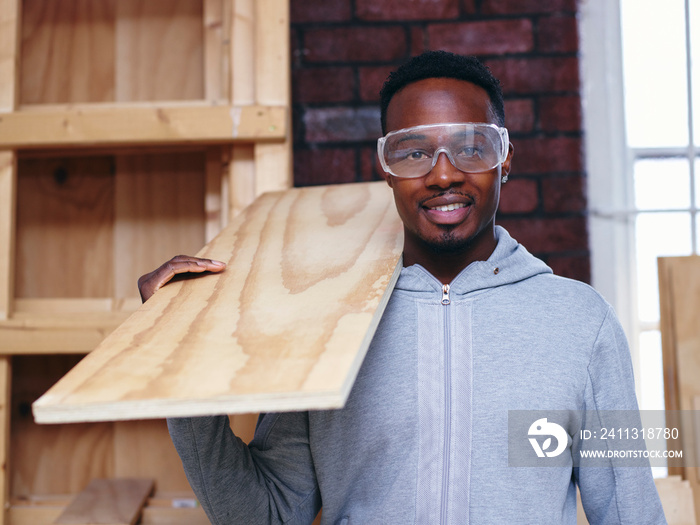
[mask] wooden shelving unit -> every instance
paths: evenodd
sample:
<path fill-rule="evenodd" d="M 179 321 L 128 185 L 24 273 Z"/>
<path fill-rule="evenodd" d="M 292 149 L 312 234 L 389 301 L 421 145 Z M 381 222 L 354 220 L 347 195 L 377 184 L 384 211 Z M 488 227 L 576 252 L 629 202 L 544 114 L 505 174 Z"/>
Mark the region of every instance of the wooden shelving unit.
<path fill-rule="evenodd" d="M 263 192 L 291 187 L 291 158 L 288 0 L 0 0 L 0 462 L 1 524 L 48 523 L 94 478 L 144 477 L 156 480 L 156 492 L 143 512 L 142 523 L 200 523 L 202 509 L 172 508 L 172 500 L 192 497 L 163 420 L 87 424 L 38 426 L 33 422 L 29 405 L 139 306 L 135 279 L 177 253 L 193 253 L 216 235 L 223 225 Z M 244 439 L 251 436 L 255 416 L 236 416 L 232 425 Z"/>

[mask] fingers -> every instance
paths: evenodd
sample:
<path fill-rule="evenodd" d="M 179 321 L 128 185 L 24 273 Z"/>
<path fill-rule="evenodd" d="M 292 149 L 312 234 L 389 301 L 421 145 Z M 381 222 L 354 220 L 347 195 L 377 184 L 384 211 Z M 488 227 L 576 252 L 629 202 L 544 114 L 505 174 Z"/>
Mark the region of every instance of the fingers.
<path fill-rule="evenodd" d="M 147 300 L 159 289 L 173 279 L 174 275 L 185 273 L 220 272 L 226 267 L 225 263 L 210 259 L 206 259 L 182 255 L 178 255 L 165 263 L 155 270 L 140 277 L 138 281 L 138 287 L 143 303 Z"/>

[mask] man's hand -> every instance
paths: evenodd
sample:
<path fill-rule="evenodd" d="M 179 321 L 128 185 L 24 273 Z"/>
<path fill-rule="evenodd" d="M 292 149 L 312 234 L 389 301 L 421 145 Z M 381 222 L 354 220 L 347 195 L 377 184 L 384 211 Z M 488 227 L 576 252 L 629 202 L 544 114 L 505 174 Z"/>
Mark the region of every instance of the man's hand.
<path fill-rule="evenodd" d="M 156 291 L 171 280 L 176 274 L 189 273 L 201 273 L 206 271 L 215 272 L 220 272 L 226 267 L 225 263 L 218 261 L 193 257 L 192 256 L 178 255 L 168 261 L 155 270 L 142 276 L 138 280 L 138 287 L 143 302 L 147 301 Z"/>

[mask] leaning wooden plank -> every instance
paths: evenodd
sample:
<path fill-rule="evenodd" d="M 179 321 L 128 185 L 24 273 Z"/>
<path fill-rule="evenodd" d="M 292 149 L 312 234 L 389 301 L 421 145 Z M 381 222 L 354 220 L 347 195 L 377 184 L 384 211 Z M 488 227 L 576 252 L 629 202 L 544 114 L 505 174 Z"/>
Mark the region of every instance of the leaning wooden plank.
<path fill-rule="evenodd" d="M 0 148 L 17 149 L 33 148 L 138 145 L 160 144 L 225 143 L 236 141 L 271 140 L 283 140 L 287 133 L 287 108 L 280 106 L 214 106 L 201 103 L 176 104 L 135 103 L 131 104 L 103 104 L 67 106 L 23 107 L 18 111 L 0 115 Z"/>
<path fill-rule="evenodd" d="M 160 290 L 82 362 L 33 405 L 36 422 L 55 422 L 112 420 L 340 407 L 345 402 L 399 272 L 402 229 L 387 184 L 378 182 L 295 189 L 263 195 L 226 227 L 199 255 L 226 261 L 227 271 L 169 284 Z"/>
<path fill-rule="evenodd" d="M 695 411 L 694 399 L 700 395 L 700 384 L 697 379 L 700 375 L 700 332 L 697 313 L 700 306 L 700 256 L 689 256 L 685 257 L 662 257 L 658 259 L 659 269 L 660 312 L 666 402 L 666 411 Z M 668 440 L 668 450 L 683 450 L 683 464 L 687 466 L 697 465 L 699 451 L 697 445 L 699 437 L 696 433 L 695 425 L 680 422 L 681 433 L 680 443 Z M 689 481 L 695 495 L 695 506 L 696 518 L 700 523 L 700 477 L 696 468 L 680 467 L 669 463 L 669 474 L 679 474 Z M 671 425 L 680 423 L 672 420 Z"/>
<path fill-rule="evenodd" d="M 118 478 L 116 479 L 94 479 L 88 485 L 68 506 L 64 511 L 54 522 L 55 524 L 88 525 L 132 525 L 136 523 L 147 500 L 154 487 L 154 481 L 150 479 L 140 479 Z"/>

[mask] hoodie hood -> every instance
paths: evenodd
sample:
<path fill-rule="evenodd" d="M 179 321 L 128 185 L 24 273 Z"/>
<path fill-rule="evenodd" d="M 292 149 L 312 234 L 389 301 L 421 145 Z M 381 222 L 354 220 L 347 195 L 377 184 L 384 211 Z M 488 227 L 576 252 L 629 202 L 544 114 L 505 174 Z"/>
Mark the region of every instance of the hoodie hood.
<path fill-rule="evenodd" d="M 530 254 L 527 249 L 510 236 L 506 230 L 500 226 L 496 226 L 497 245 L 494 251 L 486 261 L 475 261 L 462 270 L 450 284 L 450 293 L 461 295 L 518 282 L 542 274 L 551 274 L 552 270 L 544 262 Z M 414 292 L 426 292 L 433 293 L 442 291 L 442 283 L 422 266 L 418 264 L 402 268 L 401 274 L 396 285 L 396 289 Z"/>

